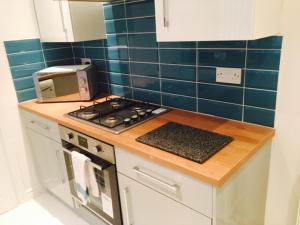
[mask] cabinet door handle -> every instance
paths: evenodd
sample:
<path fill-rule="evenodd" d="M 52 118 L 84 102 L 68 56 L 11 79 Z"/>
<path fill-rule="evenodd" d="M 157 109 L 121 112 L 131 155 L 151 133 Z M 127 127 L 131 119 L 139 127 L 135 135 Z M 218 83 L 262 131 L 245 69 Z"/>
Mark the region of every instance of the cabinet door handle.
<path fill-rule="evenodd" d="M 154 176 L 147 173 L 143 171 L 138 167 L 134 167 L 133 170 L 138 174 L 158 184 L 161 186 L 162 186 L 175 193 L 177 193 L 179 188 L 180 187 L 176 184 L 170 184 L 158 178 L 154 177 Z"/>
<path fill-rule="evenodd" d="M 45 124 L 41 122 L 35 120 L 31 120 L 30 122 L 31 124 L 35 124 L 45 130 L 49 130 L 50 129 L 49 126 L 48 126 Z"/>
<path fill-rule="evenodd" d="M 129 210 L 129 201 L 128 197 L 129 189 L 130 188 L 126 187 L 123 189 L 124 205 L 126 217 L 126 225 L 134 225 L 134 224 L 131 220 L 131 218 Z"/>
<path fill-rule="evenodd" d="M 167 16 L 168 18 L 167 13 L 167 6 L 168 8 L 167 4 L 167 0 L 163 0 L 163 23 L 165 28 L 169 26 L 169 22 Z"/>

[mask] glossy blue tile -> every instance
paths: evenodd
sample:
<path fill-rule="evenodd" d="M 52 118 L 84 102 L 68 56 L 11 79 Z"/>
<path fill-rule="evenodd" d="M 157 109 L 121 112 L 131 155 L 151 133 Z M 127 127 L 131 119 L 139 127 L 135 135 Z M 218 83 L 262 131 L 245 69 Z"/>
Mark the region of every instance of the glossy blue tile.
<path fill-rule="evenodd" d="M 41 46 L 40 41 L 39 39 L 29 39 L 27 40 L 23 40 L 9 41 L 5 41 L 4 43 L 6 51 L 7 54 L 16 53 L 20 53 L 30 51 L 34 51 L 41 50 Z"/>
<path fill-rule="evenodd" d="M 32 77 L 30 76 L 31 77 L 26 77 L 14 80 L 15 89 L 18 91 L 20 90 L 29 89 L 34 87 L 34 82 Z"/>
<path fill-rule="evenodd" d="M 244 68 L 245 66 L 245 54 L 246 54 L 245 50 L 218 50 L 220 49 L 215 50 L 211 50 L 199 49 L 198 52 L 198 60 L 199 66 L 214 66 L 225 67 Z"/>
<path fill-rule="evenodd" d="M 246 41 L 200 41 L 202 42 L 198 42 L 198 48 L 218 48 L 222 49 L 231 48 L 246 48 Z"/>
<path fill-rule="evenodd" d="M 109 76 L 110 83 L 113 84 L 121 85 L 125 86 L 129 86 L 130 84 L 129 76 L 127 75 L 125 75 L 117 73 L 110 73 Z"/>
<path fill-rule="evenodd" d="M 133 92 L 134 99 L 141 101 L 152 103 L 160 105 L 161 103 L 161 98 L 159 93 L 157 92 L 142 90 L 138 89 L 134 89 Z"/>
<path fill-rule="evenodd" d="M 110 60 L 123 60 L 127 61 L 128 59 L 128 49 L 126 48 L 121 48 L 111 47 L 113 48 L 108 48 L 107 51 L 107 58 Z"/>
<path fill-rule="evenodd" d="M 176 81 L 172 80 L 168 80 L 162 79 L 161 85 L 162 92 L 170 93 L 175 94 L 183 95 L 185 96 L 196 97 L 196 83 L 192 82 Z"/>
<path fill-rule="evenodd" d="M 211 101 L 202 99 L 199 99 L 198 102 L 198 112 L 227 118 L 230 119 L 238 120 L 242 120 L 242 106 L 240 105 L 231 104 L 227 103 Z"/>
<path fill-rule="evenodd" d="M 43 62 L 41 63 L 36 63 L 36 64 L 20 66 L 11 68 L 11 72 L 14 80 L 15 79 L 16 79 L 24 77 L 32 76 L 33 74 L 34 73 L 45 68 L 45 64 Z"/>
<path fill-rule="evenodd" d="M 19 102 L 27 101 L 28 100 L 35 99 L 36 97 L 36 93 L 34 88 L 30 89 L 28 89 L 20 91 L 17 91 L 17 97 Z"/>
<path fill-rule="evenodd" d="M 194 98 L 187 97 L 174 95 L 164 94 L 162 94 L 162 103 L 163 105 L 172 107 L 186 110 L 191 111 L 196 111 L 196 99 Z"/>
<path fill-rule="evenodd" d="M 196 46 L 196 42 L 160 42 L 159 45 L 160 48 L 195 48 Z"/>
<path fill-rule="evenodd" d="M 189 66 L 168 65 L 163 65 L 163 64 L 160 66 L 161 70 L 161 77 L 164 78 L 169 78 L 173 79 L 191 81 L 195 81 L 196 79 L 196 71 L 195 67 Z"/>
<path fill-rule="evenodd" d="M 45 49 L 61 48 L 71 48 L 71 43 L 61 42 L 63 43 L 52 43 L 48 42 L 46 43 L 40 43 L 42 44 L 42 48 Z"/>
<path fill-rule="evenodd" d="M 114 61 L 107 61 L 108 71 L 113 72 L 120 73 L 129 74 L 129 66 L 128 62 Z"/>
<path fill-rule="evenodd" d="M 106 65 L 106 61 L 104 60 L 97 60 L 93 59 L 92 61 L 92 65 L 93 63 L 96 67 L 98 71 L 107 71 Z"/>
<path fill-rule="evenodd" d="M 149 17 L 147 18 L 131 19 L 127 20 L 128 29 L 128 33 L 143 32 L 155 32 L 156 28 L 155 23 L 155 18 L 153 17 Z"/>
<path fill-rule="evenodd" d="M 106 20 L 117 19 L 125 18 L 125 8 L 124 4 L 119 4 L 117 5 L 106 5 L 104 8 L 104 15 Z"/>
<path fill-rule="evenodd" d="M 271 90 L 277 90 L 278 82 L 278 75 L 279 75 L 278 71 L 272 71 L 252 70 L 247 70 L 246 73 L 246 81 L 245 85 L 246 87 L 262 89 Z"/>
<path fill-rule="evenodd" d="M 159 73 L 159 66 L 158 64 L 140 63 L 134 63 L 132 62 L 130 63 L 131 67 L 131 73 L 135 75 L 149 76 L 152 77 L 158 77 Z"/>
<path fill-rule="evenodd" d="M 84 44 L 85 47 L 103 47 L 104 45 L 104 40 L 94 40 L 92 41 L 85 41 Z"/>
<path fill-rule="evenodd" d="M 158 53 L 157 49 L 130 49 L 129 51 L 130 59 L 131 61 L 142 62 L 158 62 Z"/>
<path fill-rule="evenodd" d="M 198 84 L 198 97 L 201 98 L 226 102 L 240 104 L 242 104 L 243 100 L 243 89 L 238 87 L 224 86 L 217 85 L 203 84 Z"/>
<path fill-rule="evenodd" d="M 110 20 L 105 22 L 106 26 L 106 30 L 107 34 L 116 33 L 125 33 L 127 32 L 126 25 L 126 20 Z"/>
<path fill-rule="evenodd" d="M 181 49 L 161 49 L 160 52 L 160 61 L 161 63 L 172 64 L 194 65 L 196 64 L 196 50 L 192 50 L 188 49 L 189 50 Z"/>
<path fill-rule="evenodd" d="M 102 48 L 93 48 L 87 47 L 86 49 L 85 47 L 85 52 L 86 58 L 97 59 L 105 59 L 104 49 Z"/>
<path fill-rule="evenodd" d="M 157 46 L 156 37 L 155 33 L 147 33 L 145 34 L 129 34 L 128 38 L 129 40 L 129 46 L 132 47 L 152 47 L 156 48 Z"/>
<path fill-rule="evenodd" d="M 282 36 L 273 36 L 269 37 L 255 40 L 252 40 L 248 42 L 248 48 L 251 49 L 281 49 L 282 45 Z"/>
<path fill-rule="evenodd" d="M 154 1 L 152 0 L 146 0 L 144 1 L 139 2 L 133 1 L 134 2 L 127 1 L 126 4 L 126 16 L 127 18 L 136 17 L 155 16 Z"/>
<path fill-rule="evenodd" d="M 44 55 L 46 63 L 48 61 L 60 60 L 63 59 L 73 58 L 73 53 L 71 48 L 62 48 L 58 49 L 44 50 Z"/>
<path fill-rule="evenodd" d="M 252 69 L 272 70 L 279 70 L 280 62 L 280 51 L 278 50 L 248 50 L 247 59 L 247 68 Z"/>
<path fill-rule="evenodd" d="M 75 59 L 76 58 L 85 58 L 85 52 L 83 47 L 73 47 L 73 51 Z"/>
<path fill-rule="evenodd" d="M 74 59 L 72 58 L 68 59 L 64 59 L 51 61 L 46 62 L 48 68 L 49 67 L 55 66 L 70 65 L 74 65 Z"/>
<path fill-rule="evenodd" d="M 234 84 L 222 83 L 216 82 L 216 68 L 208 67 L 198 67 L 198 81 L 201 82 L 216 84 L 219 84 L 233 86 L 243 86 L 244 82 L 244 71 L 242 71 L 242 73 L 241 84 Z"/>
<path fill-rule="evenodd" d="M 128 46 L 127 35 L 125 34 L 121 34 L 117 35 L 113 34 L 108 34 L 110 35 L 107 35 L 106 45 L 110 47 L 115 46 Z"/>
<path fill-rule="evenodd" d="M 131 88 L 119 85 L 110 85 L 111 94 L 113 95 L 120 96 L 128 98 L 131 98 L 132 97 L 131 92 Z"/>
<path fill-rule="evenodd" d="M 271 110 L 257 108 L 249 107 L 245 106 L 247 107 L 244 107 L 244 121 L 246 122 L 258 124 L 265 126 L 272 127 L 274 127 L 275 113 L 275 111 Z"/>
<path fill-rule="evenodd" d="M 245 92 L 245 103 L 243 104 L 251 106 L 266 108 L 269 109 L 275 109 L 276 105 L 276 92 L 270 91 L 258 90 L 250 89 L 246 89 Z"/>
<path fill-rule="evenodd" d="M 9 55 L 8 56 L 9 63 L 11 67 L 16 66 L 28 64 L 37 63 L 43 62 L 44 60 L 43 56 L 42 51 L 36 51 L 34 52 L 29 52 L 17 54 L 13 54 Z"/>
<path fill-rule="evenodd" d="M 97 71 L 98 77 L 97 83 L 98 82 L 105 83 L 109 83 L 109 79 L 108 78 L 109 74 L 107 72 L 101 71 Z"/>
<path fill-rule="evenodd" d="M 140 88 L 149 90 L 158 91 L 160 90 L 160 84 L 159 79 L 147 77 L 132 76 L 132 86 L 136 88 Z"/>

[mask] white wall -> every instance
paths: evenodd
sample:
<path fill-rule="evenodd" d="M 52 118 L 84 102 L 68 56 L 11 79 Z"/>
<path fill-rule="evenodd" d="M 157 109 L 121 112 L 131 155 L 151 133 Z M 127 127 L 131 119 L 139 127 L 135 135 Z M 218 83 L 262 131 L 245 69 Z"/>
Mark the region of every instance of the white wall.
<path fill-rule="evenodd" d="M 1 112 L 0 121 L 0 130 L 3 136 L 3 144 L 8 160 L 8 164 L 12 175 L 13 181 L 18 199 L 21 203 L 32 196 L 32 190 L 37 183 L 33 172 L 31 157 L 29 153 L 25 151 L 18 110 L 18 104 L 15 92 L 3 43 L 6 40 L 12 40 L 38 38 L 39 36 L 34 15 L 33 0 L 9 0 L 9 1 L 0 1 L 0 25 L 1 29 L 0 34 L 0 108 Z M 0 157 L 4 157 L 1 154 Z"/>
<path fill-rule="evenodd" d="M 297 206 L 300 194 L 300 104 L 300 23 L 300 0 L 284 0 L 283 8 L 282 27 L 282 32 L 284 39 L 282 54 L 280 74 L 279 89 L 277 108 L 276 125 L 276 137 L 272 151 L 269 186 L 266 217 L 266 225 L 296 225 Z"/>

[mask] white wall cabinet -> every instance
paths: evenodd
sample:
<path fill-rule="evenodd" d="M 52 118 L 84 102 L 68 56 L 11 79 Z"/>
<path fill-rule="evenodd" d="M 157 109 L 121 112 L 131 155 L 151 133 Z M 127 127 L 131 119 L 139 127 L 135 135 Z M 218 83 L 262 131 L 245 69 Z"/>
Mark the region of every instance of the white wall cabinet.
<path fill-rule="evenodd" d="M 281 4 L 281 0 L 216 0 L 212 1 L 202 0 L 188 0 L 184 1 L 178 0 L 155 0 L 156 26 L 158 42 L 177 41 L 206 41 L 229 40 L 251 40 L 278 34 L 280 26 Z"/>
<path fill-rule="evenodd" d="M 91 40 L 106 39 L 106 30 L 104 20 L 103 5 L 98 2 L 91 2 L 52 0 L 34 0 L 35 9 L 40 33 L 40 38 L 42 42 L 74 42 Z"/>
<path fill-rule="evenodd" d="M 44 187 L 57 197 L 70 206 L 73 207 L 73 201 L 71 197 L 68 181 L 67 173 L 66 169 L 64 156 L 59 137 L 58 125 L 55 123 L 46 119 L 25 111 L 22 111 L 23 121 L 25 125 L 25 131 L 30 143 L 30 147 L 32 151 L 35 158 L 35 162 L 39 180 Z"/>

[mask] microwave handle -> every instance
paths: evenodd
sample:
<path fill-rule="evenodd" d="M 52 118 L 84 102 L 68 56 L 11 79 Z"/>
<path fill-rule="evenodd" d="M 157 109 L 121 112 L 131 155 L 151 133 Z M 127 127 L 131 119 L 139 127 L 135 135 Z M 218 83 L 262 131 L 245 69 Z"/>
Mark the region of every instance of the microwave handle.
<path fill-rule="evenodd" d="M 104 167 L 101 165 L 96 164 L 92 162 L 89 162 L 93 167 L 101 171 L 105 170 L 107 167 Z M 71 155 L 72 153 L 72 151 L 64 147 L 62 147 L 62 150 L 68 154 Z"/>

